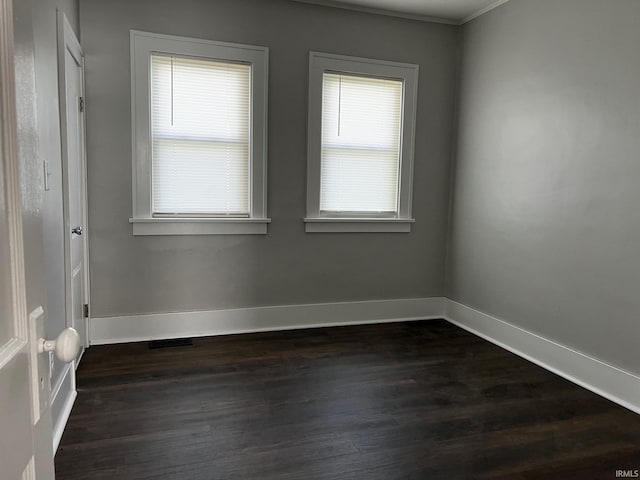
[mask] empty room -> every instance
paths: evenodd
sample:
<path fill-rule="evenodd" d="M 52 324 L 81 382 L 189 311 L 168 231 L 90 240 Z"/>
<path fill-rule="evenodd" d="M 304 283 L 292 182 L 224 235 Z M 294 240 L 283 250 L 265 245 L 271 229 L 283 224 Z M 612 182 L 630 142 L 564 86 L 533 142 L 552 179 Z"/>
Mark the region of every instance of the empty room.
<path fill-rule="evenodd" d="M 640 1 L 623 0 L 0 0 L 0 480 L 172 479 L 183 480 L 539 480 L 640 478 Z"/>

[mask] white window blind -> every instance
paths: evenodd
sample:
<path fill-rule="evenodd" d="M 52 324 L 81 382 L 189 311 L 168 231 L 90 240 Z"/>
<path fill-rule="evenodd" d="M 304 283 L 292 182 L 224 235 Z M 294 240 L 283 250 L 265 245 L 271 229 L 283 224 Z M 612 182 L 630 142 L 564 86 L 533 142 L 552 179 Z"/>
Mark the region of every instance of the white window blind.
<path fill-rule="evenodd" d="M 153 215 L 214 216 L 248 216 L 250 212 L 250 117 L 251 65 L 186 57 L 151 54 L 151 83 L 152 195 Z"/>
<path fill-rule="evenodd" d="M 320 204 L 320 213 L 345 213 L 396 214 L 398 210 L 398 198 L 403 108 L 403 81 L 330 73 L 323 73 L 322 119 L 322 134 Z"/>

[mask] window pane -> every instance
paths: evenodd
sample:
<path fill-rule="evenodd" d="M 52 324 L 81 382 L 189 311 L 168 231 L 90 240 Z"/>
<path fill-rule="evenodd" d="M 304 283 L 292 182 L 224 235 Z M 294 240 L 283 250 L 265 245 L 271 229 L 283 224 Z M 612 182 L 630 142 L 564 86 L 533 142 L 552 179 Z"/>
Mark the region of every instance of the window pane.
<path fill-rule="evenodd" d="M 188 214 L 245 216 L 249 214 L 250 106 L 250 91 L 251 69 L 249 65 L 153 54 L 151 58 L 152 187 L 153 209 L 154 214 Z"/>
<path fill-rule="evenodd" d="M 397 200 L 398 168 L 398 161 L 397 154 L 393 151 L 340 148 L 328 148 L 324 147 L 322 153 L 323 164 L 321 182 L 321 210 L 325 211 L 348 212 L 395 212 Z"/>
<path fill-rule="evenodd" d="M 402 113 L 403 82 L 399 81 L 328 73 L 324 73 L 323 81 L 322 146 L 320 212 L 334 212 L 397 213 Z"/>

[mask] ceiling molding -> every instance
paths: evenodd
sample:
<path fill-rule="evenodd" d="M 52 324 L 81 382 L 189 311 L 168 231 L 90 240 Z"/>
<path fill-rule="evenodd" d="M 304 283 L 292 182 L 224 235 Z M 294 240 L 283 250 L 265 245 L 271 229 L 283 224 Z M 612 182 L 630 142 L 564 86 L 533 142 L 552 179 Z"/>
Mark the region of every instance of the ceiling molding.
<path fill-rule="evenodd" d="M 332 0 L 292 0 L 300 3 L 304 3 L 349 10 L 360 12 L 394 17 L 420 21 L 425 22 L 460 26 L 461 22 L 457 20 L 441 18 L 395 11 L 384 9 L 342 3 Z"/>
<path fill-rule="evenodd" d="M 497 0 L 497 1 L 489 5 L 462 19 L 458 24 L 462 25 L 469 22 L 474 19 L 508 2 L 510 0 Z"/>
<path fill-rule="evenodd" d="M 461 20 L 457 20 L 396 11 L 386 9 L 349 4 L 333 0 L 292 0 L 299 3 L 305 3 L 366 13 L 388 16 L 419 21 L 425 22 L 459 26 L 463 25 L 475 19 L 508 2 L 510 0 L 498 0 L 491 4 L 475 12 Z"/>

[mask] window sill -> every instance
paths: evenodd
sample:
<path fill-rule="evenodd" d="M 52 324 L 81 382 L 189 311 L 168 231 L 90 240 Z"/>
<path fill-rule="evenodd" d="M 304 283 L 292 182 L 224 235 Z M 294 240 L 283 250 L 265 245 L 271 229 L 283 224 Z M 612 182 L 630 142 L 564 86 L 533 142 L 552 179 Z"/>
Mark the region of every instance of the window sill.
<path fill-rule="evenodd" d="M 267 234 L 267 225 L 272 221 L 267 218 L 130 218 L 129 222 L 133 224 L 133 236 L 181 235 L 227 235 L 242 234 L 246 235 Z"/>
<path fill-rule="evenodd" d="M 316 218 L 304 218 L 306 233 L 373 233 L 378 232 L 401 233 L 410 233 L 412 223 L 416 223 L 414 219 L 386 218 L 339 218 L 320 217 Z"/>

